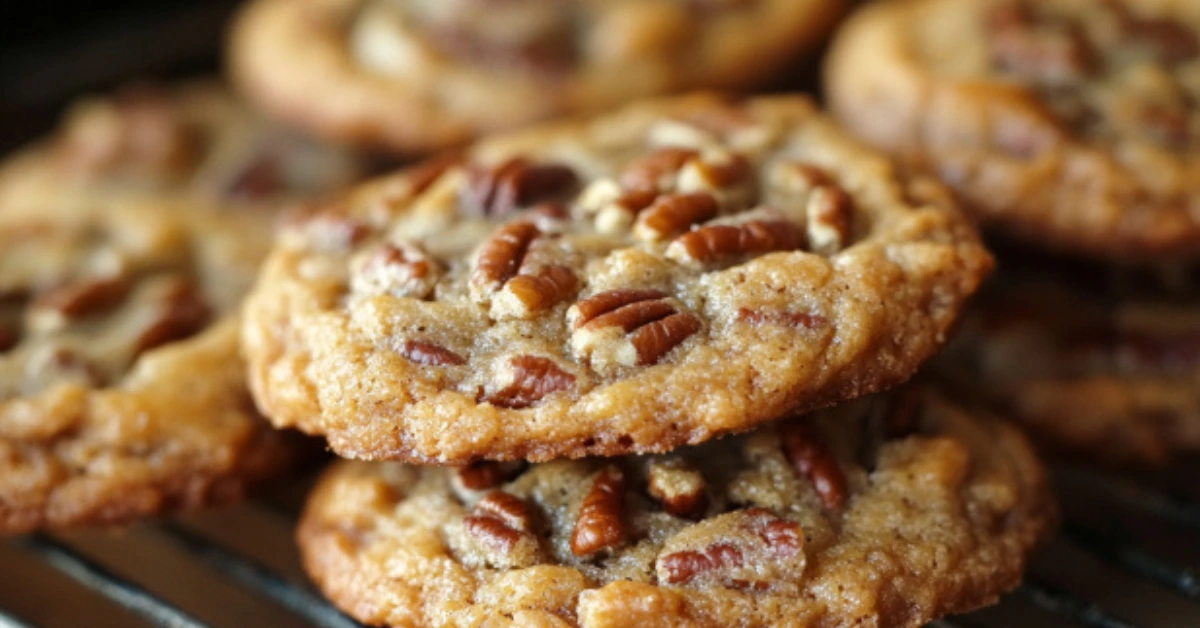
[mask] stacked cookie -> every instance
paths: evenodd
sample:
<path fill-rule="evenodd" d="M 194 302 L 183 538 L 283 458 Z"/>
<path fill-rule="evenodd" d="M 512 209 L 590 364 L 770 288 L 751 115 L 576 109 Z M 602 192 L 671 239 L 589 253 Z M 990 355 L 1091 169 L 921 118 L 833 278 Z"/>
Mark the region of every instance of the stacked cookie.
<path fill-rule="evenodd" d="M 1000 259 L 1003 268 L 943 367 L 1056 445 L 1109 462 L 1159 462 L 1200 448 L 1200 359 L 1197 330 L 1200 313 L 1192 272 L 1200 245 L 1200 4 L 1147 0 L 903 0 L 865 8 L 843 28 L 827 63 L 827 91 L 832 107 L 855 133 L 912 166 L 935 172 L 958 192 L 970 212 L 1005 238 L 1026 243 Z M 1050 249 L 1056 258 L 1030 249 Z"/>
<path fill-rule="evenodd" d="M 906 173 L 852 140 L 805 99 L 686 96 L 628 106 L 600 116 L 503 135 L 369 183 L 320 206 L 283 232 L 246 304 L 242 337 L 255 399 L 275 424 L 323 436 L 339 455 L 372 462 L 341 462 L 323 475 L 301 521 L 299 539 L 307 570 L 332 600 L 360 621 L 391 625 L 837 625 L 865 622 L 905 626 L 986 604 L 1019 581 L 1028 552 L 1048 531 L 1054 512 L 1039 464 L 1015 429 L 969 411 L 927 386 L 869 397 L 908 379 L 940 346 L 964 302 L 990 268 L 990 257 L 941 184 Z"/>

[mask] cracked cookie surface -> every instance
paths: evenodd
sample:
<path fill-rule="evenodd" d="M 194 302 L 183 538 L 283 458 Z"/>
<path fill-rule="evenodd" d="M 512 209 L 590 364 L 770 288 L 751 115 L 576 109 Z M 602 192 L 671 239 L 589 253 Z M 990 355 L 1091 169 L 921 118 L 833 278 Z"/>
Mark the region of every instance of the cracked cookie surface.
<path fill-rule="evenodd" d="M 909 388 L 774 423 L 755 432 L 655 456 L 631 456 L 533 464 L 484 462 L 461 468 L 414 467 L 394 462 L 342 462 L 327 471 L 314 490 L 299 525 L 298 538 L 306 571 L 333 602 L 361 622 L 399 627 L 497 625 L 610 627 L 640 625 L 687 626 L 919 626 L 933 618 L 986 605 L 1019 583 L 1028 553 L 1053 530 L 1056 513 L 1042 469 L 1025 438 L 1005 422 L 968 412 L 936 391 Z"/>
<path fill-rule="evenodd" d="M 498 3 L 477 0 L 261 0 L 249 4 L 234 26 L 230 57 L 234 75 L 245 91 L 274 114 L 329 137 L 415 154 L 460 143 L 478 135 L 564 114 L 601 111 L 631 100 L 689 89 L 739 89 L 766 82 L 824 36 L 846 4 L 843 0 L 512 0 Z"/>
<path fill-rule="evenodd" d="M 377 180 L 325 205 L 284 232 L 247 304 L 243 335 L 256 399 L 274 423 L 324 435 L 342 457 L 461 463 L 483 458 L 532 460 L 666 450 L 748 428 L 793 409 L 810 409 L 879 390 L 905 380 L 938 348 L 964 301 L 990 268 L 991 259 L 941 186 L 926 178 L 902 176 L 888 161 L 849 139 L 802 97 L 738 101 L 694 95 L 638 105 L 592 120 L 559 124 L 486 141 L 467 151 Z"/>
<path fill-rule="evenodd" d="M 271 429 L 254 408 L 239 353 L 237 312 L 271 240 L 277 201 L 300 191 L 281 180 L 267 180 L 264 163 L 278 163 L 280 175 L 286 170 L 282 156 L 231 151 L 231 143 L 249 149 L 265 139 L 229 137 L 256 129 L 250 116 L 216 86 L 192 86 L 171 90 L 138 90 L 88 102 L 71 111 L 56 137 L 14 156 L 0 168 L 0 534 L 76 525 L 125 523 L 136 518 L 239 499 L 248 486 L 284 471 L 296 456 L 293 439 Z"/>
<path fill-rule="evenodd" d="M 966 206 L 987 223 L 1044 246 L 1096 258 L 1159 262 L 1200 256 L 1200 22 L 1200 5 L 1180 0 L 907 0 L 872 5 L 850 20 L 833 46 L 826 69 L 826 90 L 832 108 L 856 134 L 916 166 L 935 172 L 964 196 Z"/>

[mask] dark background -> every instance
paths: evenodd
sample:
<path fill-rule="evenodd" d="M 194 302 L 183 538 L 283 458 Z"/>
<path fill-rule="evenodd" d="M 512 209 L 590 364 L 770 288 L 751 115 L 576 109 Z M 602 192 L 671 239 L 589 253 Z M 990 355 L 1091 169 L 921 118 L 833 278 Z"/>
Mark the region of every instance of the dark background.
<path fill-rule="evenodd" d="M 238 3 L 234 0 L 128 0 L 116 2 L 86 2 L 78 0 L 33 0 L 18 2 L 7 1 L 0 11 L 0 152 L 9 150 L 48 131 L 66 103 L 84 93 L 101 91 L 132 79 L 153 79 L 216 71 L 226 21 Z"/>

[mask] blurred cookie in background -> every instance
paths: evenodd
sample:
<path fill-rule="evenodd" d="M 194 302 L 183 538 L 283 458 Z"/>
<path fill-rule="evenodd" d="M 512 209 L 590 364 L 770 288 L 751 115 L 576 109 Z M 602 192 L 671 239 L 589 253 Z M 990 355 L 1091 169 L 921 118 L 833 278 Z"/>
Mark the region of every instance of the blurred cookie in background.
<path fill-rule="evenodd" d="M 744 89 L 767 82 L 825 36 L 842 11 L 845 0 L 515 0 L 499 3 L 476 0 L 254 0 L 234 23 L 229 54 L 232 73 L 241 89 L 267 111 L 328 138 L 412 155 L 467 141 L 477 135 L 559 115 L 598 111 L 636 98 L 696 88 Z"/>

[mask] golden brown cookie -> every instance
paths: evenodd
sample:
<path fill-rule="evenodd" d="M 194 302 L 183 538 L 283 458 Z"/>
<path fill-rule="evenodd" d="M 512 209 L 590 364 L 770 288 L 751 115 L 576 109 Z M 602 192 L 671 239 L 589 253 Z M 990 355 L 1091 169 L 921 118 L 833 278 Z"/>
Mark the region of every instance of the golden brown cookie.
<path fill-rule="evenodd" d="M 850 20 L 835 42 L 826 67 L 827 94 L 832 108 L 858 135 L 914 165 L 937 173 L 964 197 L 967 207 L 989 224 L 1044 246 L 1099 258 L 1157 262 L 1200 257 L 1200 4 L 1186 0 L 903 0 L 871 4 Z"/>
<path fill-rule="evenodd" d="M 1200 451 L 1200 303 L 1194 296 L 1131 294 L 1115 286 L 1074 286 L 1047 270 L 1032 276 L 1028 270 L 1001 273 L 983 292 L 964 319 L 961 332 L 945 353 L 935 360 L 936 367 L 966 388 L 977 391 L 1004 413 L 1022 422 L 1033 434 L 1054 448 L 1106 463 L 1161 464 L 1178 455 Z"/>
<path fill-rule="evenodd" d="M 761 98 L 738 102 L 711 96 L 692 96 L 640 104 L 588 121 L 559 124 L 485 141 L 470 150 L 365 184 L 285 231 L 247 304 L 244 338 L 256 400 L 274 422 L 324 436 L 342 457 L 464 463 L 480 458 L 529 460 L 660 451 L 748 428 L 796 408 L 811 409 L 888 387 L 906 379 L 938 348 L 964 301 L 990 268 L 991 259 L 942 187 L 929 179 L 901 175 L 887 160 L 849 139 L 802 97 Z"/>
<path fill-rule="evenodd" d="M 777 423 L 747 434 L 658 456 L 560 461 L 540 464 L 482 463 L 458 469 L 344 461 L 326 473 L 311 496 L 297 534 L 306 571 L 335 604 L 363 623 L 401 627 L 482 625 L 615 627 L 632 626 L 919 626 L 933 618 L 990 604 L 1020 581 L 1028 553 L 1053 529 L 1056 513 L 1042 468 L 1024 437 L 1002 421 L 968 412 L 935 392 L 910 389 L 891 397 L 879 396 Z"/>
<path fill-rule="evenodd" d="M 90 102 L 72 111 L 58 135 L 0 165 L 0 534 L 71 525 L 120 523 L 151 515 L 235 500 L 251 485 L 284 471 L 295 457 L 294 441 L 270 428 L 253 407 L 239 353 L 237 312 L 273 236 L 274 204 L 299 190 L 271 172 L 286 173 L 304 153 L 294 148 L 279 154 L 223 152 L 234 135 L 255 131 L 246 148 L 266 140 L 264 130 L 246 122 L 253 119 L 218 88 L 210 87 L 129 93 Z M 239 173 L 237 180 L 226 180 L 212 173 Z"/>
<path fill-rule="evenodd" d="M 243 90 L 270 112 L 327 137 L 412 154 L 457 144 L 477 135 L 563 114 L 600 111 L 637 98 L 695 88 L 742 88 L 765 82 L 823 36 L 844 7 L 844 0 L 508 0 L 499 3 L 480 0 L 256 0 L 245 9 L 232 32 L 230 58 L 234 75 Z"/>

